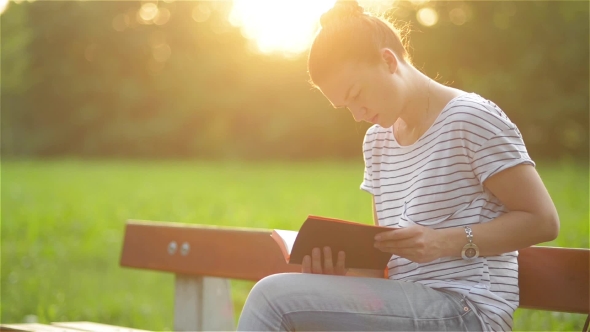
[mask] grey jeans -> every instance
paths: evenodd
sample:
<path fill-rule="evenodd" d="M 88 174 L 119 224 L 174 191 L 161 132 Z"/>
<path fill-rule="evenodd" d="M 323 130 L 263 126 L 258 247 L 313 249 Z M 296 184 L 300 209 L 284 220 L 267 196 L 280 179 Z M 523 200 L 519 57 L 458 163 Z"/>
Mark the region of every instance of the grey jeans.
<path fill-rule="evenodd" d="M 239 320 L 238 331 L 409 331 L 481 331 L 482 327 L 474 306 L 460 294 L 435 290 L 417 283 L 374 278 L 353 277 L 292 273 L 270 275 L 256 283 L 249 294 Z"/>

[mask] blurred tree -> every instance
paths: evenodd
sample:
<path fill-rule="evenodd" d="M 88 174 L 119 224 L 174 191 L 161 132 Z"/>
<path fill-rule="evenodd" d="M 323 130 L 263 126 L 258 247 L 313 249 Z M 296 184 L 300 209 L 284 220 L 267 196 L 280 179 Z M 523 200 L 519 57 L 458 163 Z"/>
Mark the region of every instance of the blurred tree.
<path fill-rule="evenodd" d="M 456 85 L 479 93 L 495 101 L 519 126 L 530 149 L 539 156 L 554 157 L 562 155 L 576 155 L 587 159 L 589 146 L 588 131 L 589 88 L 588 83 L 588 4 L 581 2 L 513 2 L 499 1 L 478 3 L 440 2 L 440 13 L 449 13 L 434 31 L 423 34 L 415 34 L 416 49 L 421 51 L 416 57 L 417 63 L 425 63 L 425 70 L 432 73 L 442 70 L 441 76 Z M 458 8 L 473 13 L 473 18 L 460 26 L 452 24 L 452 12 Z M 443 38 L 432 38 L 432 34 L 439 34 Z M 442 51 L 444 56 L 430 56 Z"/>
<path fill-rule="evenodd" d="M 346 111 L 333 110 L 319 92 L 312 90 L 307 82 L 305 54 L 291 59 L 256 54 L 239 29 L 230 25 L 226 19 L 232 2 L 124 2 L 70 2 L 13 3 L 1 17 L 2 67 L 2 155 L 56 156 L 67 155 L 94 156 L 231 158 L 277 158 L 360 157 L 359 147 L 368 124 L 355 124 Z M 460 1 L 419 2 L 401 1 L 389 12 L 390 16 L 410 22 L 414 28 L 410 36 L 413 57 L 418 68 L 441 81 L 462 89 L 476 92 L 496 102 L 520 127 L 532 156 L 550 158 L 568 155 L 588 159 L 588 7 L 586 2 L 482 2 Z"/>
<path fill-rule="evenodd" d="M 0 23 L 0 70 L 0 89 L 1 93 L 0 100 L 2 104 L 1 112 L 2 150 L 3 154 L 13 155 L 21 153 L 18 142 L 25 138 L 20 136 L 27 131 L 21 127 L 24 110 L 28 109 L 27 99 L 22 97 L 27 94 L 31 87 L 38 79 L 30 69 L 31 54 L 28 52 L 34 30 L 28 25 L 28 7 L 24 6 L 12 6 L 10 17 L 2 16 Z"/>

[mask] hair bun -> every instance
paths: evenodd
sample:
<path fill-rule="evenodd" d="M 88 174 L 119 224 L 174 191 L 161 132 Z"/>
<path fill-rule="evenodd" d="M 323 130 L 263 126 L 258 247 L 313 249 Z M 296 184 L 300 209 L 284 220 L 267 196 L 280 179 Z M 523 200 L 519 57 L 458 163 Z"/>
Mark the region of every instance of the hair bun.
<path fill-rule="evenodd" d="M 364 9 L 360 6 L 356 0 L 337 0 L 333 7 L 325 13 L 320 17 L 320 23 L 323 28 L 336 22 L 351 17 L 360 16 L 364 14 Z"/>

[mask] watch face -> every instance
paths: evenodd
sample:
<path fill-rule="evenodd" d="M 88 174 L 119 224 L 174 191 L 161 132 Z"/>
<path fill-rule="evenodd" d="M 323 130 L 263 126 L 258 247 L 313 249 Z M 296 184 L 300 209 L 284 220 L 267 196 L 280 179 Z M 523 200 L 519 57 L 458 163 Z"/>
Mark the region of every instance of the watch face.
<path fill-rule="evenodd" d="M 479 250 L 477 246 L 473 243 L 469 243 L 464 246 L 461 254 L 463 259 L 470 260 L 475 259 L 477 258 L 479 254 Z"/>

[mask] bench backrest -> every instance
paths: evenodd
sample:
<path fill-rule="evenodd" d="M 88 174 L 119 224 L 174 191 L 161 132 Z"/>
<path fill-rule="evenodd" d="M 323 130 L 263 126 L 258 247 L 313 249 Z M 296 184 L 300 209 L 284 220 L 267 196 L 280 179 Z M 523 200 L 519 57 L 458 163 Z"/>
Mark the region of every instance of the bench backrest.
<path fill-rule="evenodd" d="M 257 281 L 269 275 L 284 272 L 300 272 L 300 266 L 286 264 L 278 246 L 270 236 L 271 230 L 243 228 L 137 221 L 129 221 L 126 226 L 121 262 L 121 266 L 169 272 L 178 274 L 216 277 Z M 590 253 L 589 249 L 577 249 L 546 247 L 531 247 L 519 251 L 519 269 L 520 307 L 525 308 L 576 313 L 589 313 Z"/>

